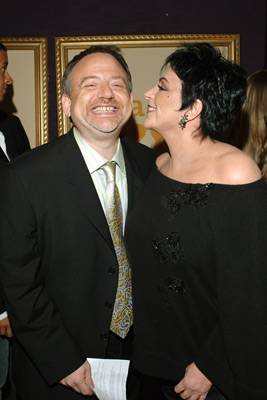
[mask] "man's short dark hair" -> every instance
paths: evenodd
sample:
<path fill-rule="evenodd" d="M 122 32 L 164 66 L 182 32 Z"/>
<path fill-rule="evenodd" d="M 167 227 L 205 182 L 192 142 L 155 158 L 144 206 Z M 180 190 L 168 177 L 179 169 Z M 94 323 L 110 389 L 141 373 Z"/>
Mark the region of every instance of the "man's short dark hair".
<path fill-rule="evenodd" d="M 7 52 L 7 49 L 4 44 L 0 42 L 0 51 L 4 51 Z"/>
<path fill-rule="evenodd" d="M 127 84 L 129 93 L 133 92 L 132 91 L 132 80 L 130 71 L 128 66 L 126 62 L 121 53 L 121 49 L 116 46 L 112 45 L 94 45 L 76 55 L 66 66 L 63 76 L 62 85 L 62 94 L 65 94 L 70 97 L 71 95 L 71 74 L 73 69 L 81 59 L 88 55 L 95 53 L 101 53 L 108 54 L 114 57 L 120 64 L 126 73 L 127 77 Z"/>

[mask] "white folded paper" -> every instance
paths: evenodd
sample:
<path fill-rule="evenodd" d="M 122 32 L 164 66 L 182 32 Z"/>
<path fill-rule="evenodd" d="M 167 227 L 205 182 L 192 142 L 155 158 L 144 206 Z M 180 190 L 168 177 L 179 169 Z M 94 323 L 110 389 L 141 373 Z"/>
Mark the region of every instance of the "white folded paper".
<path fill-rule="evenodd" d="M 89 358 L 87 359 L 91 366 L 92 378 L 95 386 L 94 391 L 99 400 L 126 400 L 126 383 L 128 372 L 129 364 L 129 360 L 109 359 L 101 359 Z"/>

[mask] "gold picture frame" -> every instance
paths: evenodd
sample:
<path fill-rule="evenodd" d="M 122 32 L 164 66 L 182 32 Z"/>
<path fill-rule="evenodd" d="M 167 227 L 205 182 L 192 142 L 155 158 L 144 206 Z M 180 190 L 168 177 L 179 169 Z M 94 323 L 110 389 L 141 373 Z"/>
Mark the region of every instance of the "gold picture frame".
<path fill-rule="evenodd" d="M 126 135 L 134 137 L 141 142 L 151 147 L 154 147 L 161 143 L 161 138 L 156 132 L 152 131 L 148 132 L 143 126 L 146 110 L 145 100 L 142 93 L 157 83 L 160 69 L 167 56 L 177 47 L 181 46 L 185 42 L 207 42 L 219 48 L 224 56 L 228 59 L 240 63 L 240 34 L 165 34 L 163 35 L 133 35 L 111 36 L 89 36 L 55 37 L 56 75 L 57 99 L 58 131 L 58 136 L 67 132 L 71 126 L 69 119 L 63 114 L 61 103 L 61 92 L 62 88 L 61 83 L 64 70 L 67 64 L 76 54 L 92 45 L 112 44 L 117 46 L 122 49 L 122 52 L 129 66 L 133 80 L 134 108 L 132 118 L 126 126 Z"/>
<path fill-rule="evenodd" d="M 1 103 L 1 110 L 11 112 L 17 115 L 20 119 L 24 127 L 30 142 L 32 148 L 43 144 L 49 141 L 48 120 L 48 59 L 47 55 L 48 51 L 48 41 L 46 37 L 0 37 L 0 41 L 5 45 L 8 51 L 8 55 L 9 63 L 8 70 L 13 80 L 12 88 L 9 88 L 3 102 L 4 104 Z"/>

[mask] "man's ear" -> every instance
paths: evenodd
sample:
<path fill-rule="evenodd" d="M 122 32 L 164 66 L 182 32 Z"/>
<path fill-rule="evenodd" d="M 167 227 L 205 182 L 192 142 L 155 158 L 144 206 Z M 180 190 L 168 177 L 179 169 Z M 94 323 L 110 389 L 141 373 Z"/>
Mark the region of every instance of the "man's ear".
<path fill-rule="evenodd" d="M 64 114 L 68 117 L 72 116 L 71 115 L 70 109 L 71 105 L 71 99 L 65 94 L 63 94 L 61 99 L 62 105 L 62 107 Z"/>

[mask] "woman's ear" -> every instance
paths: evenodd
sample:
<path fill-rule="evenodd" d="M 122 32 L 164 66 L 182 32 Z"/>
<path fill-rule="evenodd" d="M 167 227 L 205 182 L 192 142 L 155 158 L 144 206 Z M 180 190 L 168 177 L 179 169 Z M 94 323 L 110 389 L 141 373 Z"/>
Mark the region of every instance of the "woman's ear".
<path fill-rule="evenodd" d="M 199 116 L 201 114 L 203 107 L 202 101 L 198 99 L 196 99 L 193 104 L 191 108 L 190 107 L 189 116 L 189 120 L 192 120 Z"/>

